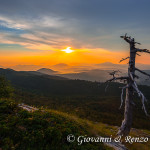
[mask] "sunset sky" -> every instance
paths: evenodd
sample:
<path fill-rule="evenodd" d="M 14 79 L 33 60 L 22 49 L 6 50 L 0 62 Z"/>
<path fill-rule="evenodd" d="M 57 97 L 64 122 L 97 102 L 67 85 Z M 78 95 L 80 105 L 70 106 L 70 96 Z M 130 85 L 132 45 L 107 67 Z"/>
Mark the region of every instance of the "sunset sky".
<path fill-rule="evenodd" d="M 91 64 L 97 64 L 107 62 L 118 63 L 122 57 L 127 57 L 129 48 L 128 44 L 118 37 L 127 33 L 136 39 L 136 41 L 142 43 L 142 45 L 137 47 L 150 49 L 150 21 L 149 17 L 150 13 L 150 0 L 27 0 L 0 0 L 0 66 L 8 67 L 13 66 L 24 65 L 35 66 L 33 65 L 42 66 L 49 66 L 59 64 L 64 64 L 76 66 Z M 142 57 L 137 57 L 137 63 L 150 64 L 150 55 L 143 54 Z"/>

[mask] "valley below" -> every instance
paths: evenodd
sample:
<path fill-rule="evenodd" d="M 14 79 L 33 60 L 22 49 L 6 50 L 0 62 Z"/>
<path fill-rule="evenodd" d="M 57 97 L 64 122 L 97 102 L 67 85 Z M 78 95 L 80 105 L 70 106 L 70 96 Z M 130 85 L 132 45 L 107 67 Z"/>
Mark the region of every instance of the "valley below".
<path fill-rule="evenodd" d="M 53 136 L 57 136 L 50 142 L 44 144 L 48 147 L 56 144 L 59 138 L 61 144 L 63 143 L 64 147 L 62 149 L 66 150 L 71 148 L 82 149 L 77 143 L 69 143 L 66 141 L 67 135 L 72 134 L 78 136 L 81 134 L 91 136 L 111 137 L 116 138 L 117 131 L 123 119 L 124 105 L 120 110 L 120 95 L 121 91 L 120 87 L 124 86 L 124 84 L 115 82 L 109 84 L 106 92 L 105 89 L 108 84 L 101 82 L 97 82 L 75 79 L 75 80 L 53 75 L 49 75 L 35 72 L 17 71 L 10 69 L 0 69 L 0 74 L 5 76 L 10 82 L 14 88 L 14 93 L 10 101 L 1 100 L 1 130 L 3 149 L 7 149 L 6 145 L 14 147 L 28 147 L 32 150 L 39 139 L 42 143 L 48 140 L 49 141 Z M 134 102 L 135 103 L 134 112 L 133 127 L 129 136 L 136 137 L 150 137 L 150 119 L 144 113 L 141 107 L 141 100 L 136 96 Z M 104 149 L 116 149 L 113 143 L 85 143 L 81 146 L 85 149 L 101 150 Z M 145 143 L 126 143 L 124 140 L 122 143 L 125 149 L 133 150 L 146 149 L 150 147 L 149 141 Z M 139 85 L 139 87 L 149 101 L 150 98 L 150 87 L 146 85 Z M 150 100 L 146 105 L 149 114 L 150 106 Z M 65 117 L 67 124 L 62 123 L 65 121 L 59 117 Z M 30 138 L 32 142 L 30 146 L 24 143 L 28 143 Z M 46 139 L 47 131 L 51 134 Z M 25 107 L 18 108 L 18 104 L 21 105 Z M 70 121 L 74 122 L 71 126 Z M 9 135 L 13 133 L 14 137 Z M 77 125 L 81 125 L 79 129 Z M 39 145 L 39 147 L 43 147 L 43 145 Z M 15 132 L 12 131 L 16 128 Z M 8 130 L 4 129 L 8 127 Z M 58 144 L 57 150 L 59 146 Z"/>

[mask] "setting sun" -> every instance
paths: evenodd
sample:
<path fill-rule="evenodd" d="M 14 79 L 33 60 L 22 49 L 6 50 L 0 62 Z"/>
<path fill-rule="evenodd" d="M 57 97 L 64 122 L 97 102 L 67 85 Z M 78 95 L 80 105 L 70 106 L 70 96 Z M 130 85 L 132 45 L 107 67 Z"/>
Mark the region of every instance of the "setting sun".
<path fill-rule="evenodd" d="M 70 49 L 72 47 L 68 47 L 65 49 L 60 51 L 65 51 L 67 53 L 72 53 L 74 51 Z"/>

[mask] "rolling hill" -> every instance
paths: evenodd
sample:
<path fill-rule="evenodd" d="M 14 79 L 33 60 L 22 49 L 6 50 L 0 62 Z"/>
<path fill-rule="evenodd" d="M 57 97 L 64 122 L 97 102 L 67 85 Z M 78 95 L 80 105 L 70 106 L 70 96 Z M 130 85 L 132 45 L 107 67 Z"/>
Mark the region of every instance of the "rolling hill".
<path fill-rule="evenodd" d="M 16 71 L 8 69 L 0 69 L 0 74 L 5 75 L 15 88 L 15 98 L 17 101 L 26 103 L 30 105 L 43 106 L 65 112 L 70 112 L 68 113 L 74 114 L 82 118 L 85 118 L 94 121 L 98 121 L 109 124 L 114 125 L 120 126 L 123 115 L 123 109 L 119 110 L 121 89 L 119 87 L 124 85 L 117 83 L 111 83 L 107 89 L 107 92 L 105 92 L 106 84 L 104 83 L 87 81 L 83 80 L 70 80 L 66 78 L 41 74 L 35 74 L 32 72 L 24 72 Z M 137 128 L 141 128 L 150 129 L 150 122 L 149 118 L 145 117 L 145 116 L 141 108 L 140 100 L 136 96 L 134 101 L 136 105 L 134 111 L 135 118 L 133 126 Z M 150 99 L 150 86 L 138 86 L 144 94 L 149 101 Z M 147 108 L 150 108 L 149 102 L 148 100 Z M 140 119 L 140 124 L 139 122 Z"/>
<path fill-rule="evenodd" d="M 109 69 L 105 70 L 102 70 L 98 69 L 88 70 L 83 72 L 75 73 L 59 74 L 52 70 L 47 68 L 42 69 L 37 71 L 38 72 L 50 75 L 56 75 L 58 76 L 67 78 L 72 79 L 77 79 L 91 81 L 104 82 L 112 77 L 109 75 L 109 71 L 110 72 L 114 71 L 112 69 L 108 70 Z M 138 84 L 145 85 L 150 85 L 150 80 L 146 80 L 149 79 L 148 77 L 138 72 L 135 73 L 140 77 L 137 81 Z M 125 70 L 121 69 L 119 70 L 122 72 L 118 74 L 121 75 L 125 75 L 128 73 Z M 142 70 L 145 72 L 149 74 L 150 74 L 150 70 Z"/>
<path fill-rule="evenodd" d="M 104 89 L 105 85 L 101 83 L 96 82 L 92 82 L 83 80 L 73 80 L 66 78 L 58 76 L 55 76 L 43 74 L 35 72 L 17 71 L 15 71 L 11 69 L 0 69 L 0 75 L 5 75 L 8 80 L 10 80 L 10 81 L 14 87 L 22 89 L 26 91 L 34 92 L 39 94 L 50 95 L 86 95 L 88 92 L 89 96 L 91 94 L 97 94 L 99 95 L 104 93 Z M 114 90 L 114 94 L 118 93 L 118 92 Z"/>
<path fill-rule="evenodd" d="M 105 144 L 98 142 L 100 143 L 89 143 L 83 144 L 79 146 L 77 140 L 74 141 L 76 142 L 70 142 L 70 144 L 67 140 L 67 136 L 73 133 L 76 138 L 81 135 L 94 136 L 94 132 L 93 134 L 91 128 L 87 123 L 86 121 L 77 118 L 63 113 L 52 110 L 41 110 L 31 113 L 28 112 L 18 107 L 18 104 L 13 101 L 7 100 L 0 100 L 0 135 L 1 139 L 0 144 L 0 149 L 7 150 L 7 149 L 24 150 L 42 150 L 40 149 L 48 150 L 52 149 L 53 150 L 59 150 L 61 147 L 61 150 L 67 150 L 74 149 L 79 150 L 83 149 L 90 150 L 111 150 L 111 148 L 103 145 Z"/>
<path fill-rule="evenodd" d="M 44 73 L 44 74 L 53 75 L 58 74 L 58 71 L 55 71 L 51 69 L 46 68 L 42 68 L 38 70 L 37 71 L 37 72 Z"/>

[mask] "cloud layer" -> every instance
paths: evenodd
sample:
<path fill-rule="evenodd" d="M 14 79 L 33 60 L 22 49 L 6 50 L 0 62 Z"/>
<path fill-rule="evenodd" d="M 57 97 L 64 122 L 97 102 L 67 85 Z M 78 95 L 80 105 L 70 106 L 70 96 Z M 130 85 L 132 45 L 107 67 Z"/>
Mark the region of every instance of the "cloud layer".
<path fill-rule="evenodd" d="M 57 52 L 57 50 L 63 49 L 68 46 L 78 50 L 89 49 L 93 52 L 92 57 L 95 53 L 96 58 L 98 53 L 95 52 L 95 49 L 110 51 L 113 56 L 118 52 L 123 52 L 128 49 L 127 44 L 120 39 L 119 40 L 119 36 L 127 32 L 132 36 L 135 36 L 137 41 L 143 43 L 142 48 L 150 49 L 149 38 L 150 40 L 150 32 L 149 28 L 150 24 L 149 16 L 150 12 L 149 6 L 150 4 L 149 0 L 128 0 L 124 1 L 120 0 L 63 0 L 32 0 L 28 1 L 24 0 L 1 0 L 0 11 L 0 44 L 11 45 L 14 52 L 17 50 L 30 52 L 37 51 L 48 51 L 51 53 Z M 0 45 L 0 52 L 4 53 L 4 49 Z M 7 50 L 9 51 L 9 47 Z"/>
<path fill-rule="evenodd" d="M 1 35 L 2 43 L 15 43 L 23 45 L 29 48 L 38 48 L 34 45 L 40 44 L 49 46 L 49 48 L 59 48 L 63 45 L 69 45 L 73 46 L 77 48 L 83 47 L 92 48 L 104 48 L 112 50 L 115 49 L 120 49 L 117 45 L 119 35 L 125 32 L 129 32 L 129 34 L 137 35 L 137 37 L 144 38 L 150 37 L 148 28 L 150 24 L 150 22 L 148 19 L 150 11 L 148 7 L 150 3 L 148 0 L 144 0 L 132 1 L 128 0 L 124 1 L 116 0 L 112 1 L 108 0 L 95 0 L 91 1 L 87 0 L 60 0 L 43 0 L 45 1 L 37 0 L 32 0 L 28 1 L 22 0 L 13 0 L 13 2 L 8 0 L 2 0 L 0 7 L 0 21 L 1 27 L 7 28 L 9 33 L 6 32 Z M 10 28 L 15 30 L 10 32 Z M 15 32 L 20 29 L 20 33 Z M 145 44 L 150 45 L 146 41 Z"/>

